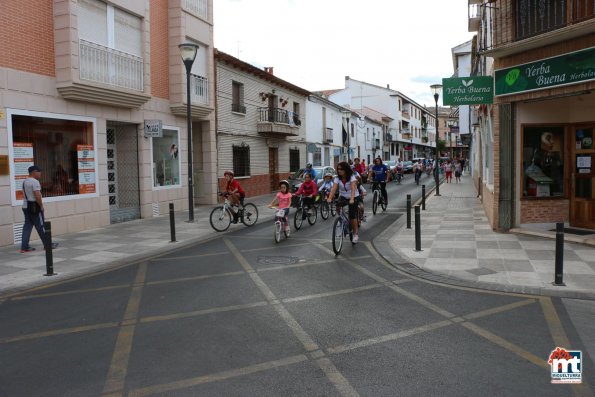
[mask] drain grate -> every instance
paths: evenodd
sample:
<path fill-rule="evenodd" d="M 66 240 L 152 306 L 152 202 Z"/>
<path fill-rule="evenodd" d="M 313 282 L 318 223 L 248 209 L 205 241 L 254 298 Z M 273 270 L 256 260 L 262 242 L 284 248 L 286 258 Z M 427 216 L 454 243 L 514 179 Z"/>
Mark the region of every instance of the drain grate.
<path fill-rule="evenodd" d="M 564 228 L 564 233 L 574 234 L 579 235 L 586 235 L 595 234 L 595 230 L 587 230 L 571 228 Z M 552 229 L 548 230 L 551 231 L 556 232 L 556 229 Z"/>
<path fill-rule="evenodd" d="M 297 257 L 285 256 L 260 256 L 256 259 L 258 263 L 264 265 L 289 265 L 298 263 L 301 259 Z"/>

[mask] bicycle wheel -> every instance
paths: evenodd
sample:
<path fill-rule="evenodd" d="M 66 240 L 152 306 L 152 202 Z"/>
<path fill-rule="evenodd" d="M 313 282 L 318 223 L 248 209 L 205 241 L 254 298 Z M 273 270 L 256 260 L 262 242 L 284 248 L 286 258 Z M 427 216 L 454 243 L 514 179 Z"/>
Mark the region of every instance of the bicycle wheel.
<path fill-rule="evenodd" d="M 320 206 L 320 213 L 323 220 L 324 220 L 328 219 L 330 210 L 328 202 L 324 201 Z"/>
<path fill-rule="evenodd" d="M 383 197 L 381 203 L 381 207 L 384 213 L 385 210 L 386 212 L 387 206 L 386 199 L 385 201 Z"/>
<path fill-rule="evenodd" d="M 248 203 L 244 205 L 244 213 L 242 218 L 242 222 L 247 226 L 252 226 L 257 223 L 258 217 L 258 212 L 257 208 L 254 204 L 250 203 Z"/>
<path fill-rule="evenodd" d="M 288 238 L 290 234 L 289 229 L 286 229 L 286 227 L 289 227 L 289 222 L 282 222 L 281 225 L 285 238 Z"/>
<path fill-rule="evenodd" d="M 373 214 L 375 215 L 377 211 L 378 203 L 378 191 L 376 190 L 374 190 L 372 206 Z"/>
<path fill-rule="evenodd" d="M 281 233 L 282 223 L 278 220 L 277 220 L 274 225 L 274 238 L 276 243 L 279 243 L 281 239 Z"/>
<path fill-rule="evenodd" d="M 335 204 L 331 204 L 329 205 L 330 207 L 330 212 L 333 217 L 337 215 L 336 205 Z"/>
<path fill-rule="evenodd" d="M 317 220 L 318 212 L 316 208 L 314 207 L 313 207 L 309 209 L 307 216 L 308 223 L 311 225 L 313 225 L 315 224 Z"/>
<path fill-rule="evenodd" d="M 232 215 L 229 210 L 225 210 L 223 206 L 218 206 L 213 209 L 210 215 L 210 223 L 215 231 L 222 232 L 228 229 L 231 223 Z"/>
<path fill-rule="evenodd" d="M 335 221 L 333 225 L 332 232 L 333 232 L 332 239 L 333 250 L 336 255 L 338 255 L 342 249 L 344 234 L 344 229 L 342 217 L 338 217 Z"/>
<path fill-rule="evenodd" d="M 303 217 L 302 219 L 303 213 L 303 208 L 298 208 L 294 216 L 294 225 L 297 231 L 298 230 L 301 228 L 303 221 Z"/>

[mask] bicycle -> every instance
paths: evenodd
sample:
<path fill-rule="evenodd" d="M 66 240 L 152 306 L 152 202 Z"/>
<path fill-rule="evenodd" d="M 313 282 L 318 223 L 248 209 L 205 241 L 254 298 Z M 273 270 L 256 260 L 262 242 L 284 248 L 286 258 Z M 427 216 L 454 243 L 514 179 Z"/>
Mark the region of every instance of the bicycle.
<path fill-rule="evenodd" d="M 304 217 L 304 212 L 307 208 L 304 208 L 303 196 L 299 196 L 299 198 L 296 207 L 297 209 L 294 216 L 294 225 L 297 231 L 300 229 L 303 223 Z M 315 225 L 317 218 L 317 212 L 316 207 L 312 205 L 307 212 L 305 217 L 310 225 Z"/>
<path fill-rule="evenodd" d="M 276 210 L 275 216 L 274 229 L 274 238 L 276 243 L 279 243 L 281 239 L 281 235 L 282 231 L 286 239 L 289 237 L 290 233 L 288 229 L 289 225 L 287 218 L 286 220 L 285 209 L 279 209 L 275 207 L 270 207 Z"/>
<path fill-rule="evenodd" d="M 375 215 L 377 211 L 378 205 L 380 205 L 383 211 L 386 211 L 387 205 L 382 194 L 382 192 L 380 188 L 380 182 L 373 182 L 372 184 L 373 198 L 372 206 L 373 214 Z"/>
<path fill-rule="evenodd" d="M 258 215 L 258 211 L 256 206 L 251 203 L 246 203 L 236 212 L 233 210 L 228 198 L 229 193 L 220 193 L 219 195 L 225 197 L 223 205 L 213 208 L 210 215 L 210 223 L 214 230 L 218 232 L 222 232 L 228 229 L 233 219 L 236 224 L 239 220 L 246 226 L 250 227 L 257 223 Z M 234 219 L 237 215 L 237 220 Z"/>
<path fill-rule="evenodd" d="M 332 207 L 326 200 L 327 193 L 326 192 L 322 192 L 319 196 L 319 200 L 318 200 L 320 208 L 320 213 L 323 220 L 327 220 L 329 217 L 329 215 L 335 216 L 336 212 Z"/>
<path fill-rule="evenodd" d="M 344 209 L 344 207 L 349 205 L 349 201 L 345 199 L 338 199 L 333 202 L 333 206 L 337 206 L 337 212 L 338 216 L 333 225 L 332 232 L 332 240 L 333 250 L 336 255 L 340 253 L 343 245 L 343 241 L 345 236 L 349 235 L 350 240 L 353 245 L 353 232 L 351 226 L 351 222 L 349 218 Z"/>
<path fill-rule="evenodd" d="M 402 176 L 403 178 L 403 173 L 402 169 L 397 169 L 395 172 L 395 177 L 394 179 L 397 184 L 401 184 Z"/>

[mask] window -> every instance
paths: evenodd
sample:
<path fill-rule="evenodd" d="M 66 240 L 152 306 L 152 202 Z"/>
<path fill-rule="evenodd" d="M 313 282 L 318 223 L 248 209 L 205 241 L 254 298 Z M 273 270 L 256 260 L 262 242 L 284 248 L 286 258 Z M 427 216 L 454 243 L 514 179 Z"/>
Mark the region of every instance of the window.
<path fill-rule="evenodd" d="M 300 104 L 297 102 L 293 102 L 293 121 L 296 126 L 300 126 L 301 125 L 300 116 Z"/>
<path fill-rule="evenodd" d="M 289 171 L 292 172 L 298 171 L 300 168 L 300 153 L 299 149 L 295 148 L 297 149 L 289 149 Z"/>
<path fill-rule="evenodd" d="M 233 172 L 236 177 L 250 176 L 250 149 L 248 145 L 243 144 L 241 145 L 233 145 Z"/>
<path fill-rule="evenodd" d="M 351 132 L 351 137 L 354 138 L 355 136 L 354 128 L 354 124 L 352 122 L 350 126 Z"/>
<path fill-rule="evenodd" d="M 246 108 L 244 105 L 244 85 L 241 83 L 232 80 L 232 111 L 239 113 L 246 114 Z"/>
<path fill-rule="evenodd" d="M 523 129 L 522 155 L 523 167 L 523 196 L 528 197 L 562 197 L 564 193 L 564 184 L 563 180 L 564 170 L 564 131 L 563 127 L 545 127 L 527 127 Z"/>
<path fill-rule="evenodd" d="M 12 162 L 11 171 L 13 191 L 13 201 L 15 205 L 23 198 L 22 189 L 22 183 L 28 175 L 28 167 L 34 164 L 39 166 L 42 170 L 40 182 L 42 189 L 42 195 L 46 198 L 66 196 L 74 196 L 98 192 L 96 184 L 97 179 L 94 134 L 94 123 L 88 118 L 64 116 L 57 118 L 55 114 L 46 114 L 35 112 L 20 111 L 18 114 L 8 110 L 8 123 L 9 135 L 12 139 Z"/>
<path fill-rule="evenodd" d="M 168 186 L 181 187 L 180 170 L 179 141 L 179 129 L 168 129 L 164 128 L 162 138 L 152 138 L 153 174 L 153 187 Z"/>
<path fill-rule="evenodd" d="M 321 160 L 321 148 L 322 147 L 318 146 L 313 154 L 313 166 L 320 166 L 322 165 Z"/>

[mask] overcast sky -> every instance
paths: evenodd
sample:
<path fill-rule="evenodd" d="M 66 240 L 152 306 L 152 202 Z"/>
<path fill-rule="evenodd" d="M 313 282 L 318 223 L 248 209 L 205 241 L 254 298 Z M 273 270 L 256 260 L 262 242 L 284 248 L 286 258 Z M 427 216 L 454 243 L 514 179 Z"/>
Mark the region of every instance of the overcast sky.
<path fill-rule="evenodd" d="M 474 34 L 467 32 L 468 21 L 467 0 L 214 0 L 214 46 L 222 51 L 258 67 L 272 66 L 277 77 L 310 91 L 344 88 L 345 76 L 370 83 L 400 91 L 423 105 L 435 105 L 429 86 L 453 74 L 451 49 L 471 39 Z"/>

